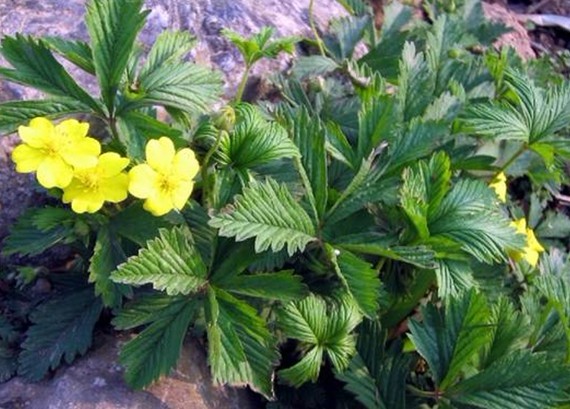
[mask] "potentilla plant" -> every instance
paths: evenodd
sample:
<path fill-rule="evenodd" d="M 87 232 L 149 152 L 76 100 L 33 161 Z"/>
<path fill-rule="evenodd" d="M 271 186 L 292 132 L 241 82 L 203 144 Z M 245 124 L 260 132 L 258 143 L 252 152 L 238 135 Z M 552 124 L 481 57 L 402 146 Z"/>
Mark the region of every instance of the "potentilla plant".
<path fill-rule="evenodd" d="M 128 384 L 140 389 L 168 374 L 178 361 L 184 338 L 191 335 L 205 340 L 213 382 L 248 387 L 264 396 L 271 408 L 397 408 L 414 407 L 495 408 L 547 408 L 570 404 L 570 299 L 567 250 L 570 219 L 555 207 L 565 181 L 570 119 L 570 87 L 566 82 L 541 89 L 512 53 L 493 51 L 492 42 L 505 28 L 485 21 L 479 1 L 425 3 L 428 21 L 414 21 L 412 8 L 394 1 L 385 8 L 383 26 L 377 29 L 371 7 L 361 0 L 340 1 L 349 15 L 331 22 L 329 31 L 305 42 L 319 54 L 297 57 L 291 71 L 275 79 L 271 101 L 241 102 L 250 69 L 258 60 L 294 50 L 298 37 L 274 39 L 270 28 L 247 38 L 228 30 L 223 33 L 244 55 L 244 74 L 235 98 L 216 113 L 209 108 L 220 99 L 220 75 L 183 59 L 194 40 L 186 33 L 164 32 L 144 57 L 134 43 L 146 17 L 141 0 L 91 0 L 87 6 L 88 43 L 60 38 L 4 37 L 0 51 L 12 68 L 0 68 L 2 78 L 42 90 L 49 99 L 0 103 L 0 130 L 19 133 L 22 142 L 11 154 L 18 172 L 33 173 L 51 198 L 50 205 L 28 210 L 3 243 L 3 253 L 33 256 L 61 243 L 73 250 L 63 272 L 18 265 L 5 265 L 3 279 L 10 289 L 0 307 L 0 381 L 17 374 L 34 381 L 88 350 L 101 315 L 112 316 L 113 327 L 136 333 L 119 355 Z M 54 56 L 54 52 L 96 78 L 101 92 L 97 98 L 82 89 Z M 42 297 L 30 300 L 28 290 L 37 280 L 48 280 L 53 288 Z M 165 123 L 156 117 L 158 107 L 169 115 Z M 30 310 L 16 309 L 15 297 Z M 354 58 L 356 46 L 367 50 Z"/>

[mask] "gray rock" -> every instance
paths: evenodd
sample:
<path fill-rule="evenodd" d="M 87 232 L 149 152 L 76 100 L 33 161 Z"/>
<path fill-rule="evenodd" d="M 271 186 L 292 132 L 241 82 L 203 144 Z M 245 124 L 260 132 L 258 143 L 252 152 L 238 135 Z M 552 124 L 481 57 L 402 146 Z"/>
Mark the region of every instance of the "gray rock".
<path fill-rule="evenodd" d="M 119 347 L 127 339 L 104 337 L 97 341 L 101 344 L 86 356 L 76 361 L 70 366 L 59 369 L 53 378 L 33 384 L 27 383 L 18 377 L 0 385 L 0 409 L 187 409 L 254 409 L 250 395 L 244 390 L 212 386 L 203 349 L 196 341 L 187 341 L 184 346 L 178 366 L 171 376 L 163 378 L 143 391 L 134 391 L 126 385 L 123 379 L 123 369 L 117 363 Z"/>

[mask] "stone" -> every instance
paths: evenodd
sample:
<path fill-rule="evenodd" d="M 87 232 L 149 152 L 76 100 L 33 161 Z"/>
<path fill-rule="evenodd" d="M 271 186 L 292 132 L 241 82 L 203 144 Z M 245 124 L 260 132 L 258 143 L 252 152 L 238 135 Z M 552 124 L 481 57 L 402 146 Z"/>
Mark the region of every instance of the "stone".
<path fill-rule="evenodd" d="M 85 356 L 76 360 L 72 365 L 60 368 L 52 378 L 36 383 L 28 383 L 18 377 L 0 385 L 0 409 L 165 409 L 253 409 L 254 405 L 251 395 L 244 389 L 225 388 L 213 385 L 209 373 L 203 347 L 195 340 L 187 340 L 184 345 L 178 365 L 170 376 L 164 377 L 143 391 L 134 391 L 123 381 L 123 368 L 117 364 L 119 347 L 129 339 L 124 335 L 111 337 L 107 336 L 99 337 L 93 350 Z"/>

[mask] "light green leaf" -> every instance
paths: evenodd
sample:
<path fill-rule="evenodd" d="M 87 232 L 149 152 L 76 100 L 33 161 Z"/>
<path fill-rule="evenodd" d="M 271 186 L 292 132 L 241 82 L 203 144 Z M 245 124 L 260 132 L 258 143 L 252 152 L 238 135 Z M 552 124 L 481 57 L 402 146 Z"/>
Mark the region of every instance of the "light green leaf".
<path fill-rule="evenodd" d="M 195 38 L 191 36 L 189 32 L 183 31 L 164 31 L 156 39 L 139 74 L 139 80 L 148 76 L 165 65 L 177 63 L 195 44 Z"/>
<path fill-rule="evenodd" d="M 101 90 L 102 96 L 109 110 L 113 110 L 115 97 L 126 69 L 138 33 L 144 25 L 145 19 L 150 11 L 141 12 L 143 0 L 92 0 L 87 3 L 87 9 L 85 21 L 89 35 L 95 69 Z"/>
<path fill-rule="evenodd" d="M 255 252 L 261 252 L 270 248 L 274 253 L 286 247 L 290 256 L 299 250 L 303 250 L 308 243 L 314 240 L 314 227 L 309 217 L 300 204 L 295 201 L 285 185 L 280 185 L 270 178 L 266 181 L 262 183 L 254 182 L 243 190 L 243 194 L 236 197 L 234 205 L 223 210 L 210 220 L 210 226 L 220 229 L 219 235 L 226 237 L 235 237 L 238 242 L 255 237 Z"/>
<path fill-rule="evenodd" d="M 146 248 L 140 249 L 138 255 L 129 258 L 126 263 L 120 265 L 116 271 L 111 274 L 111 279 L 118 283 L 134 285 L 152 284 L 155 289 L 166 291 L 169 295 L 188 294 L 197 292 L 207 284 L 207 269 L 197 251 L 190 231 L 184 227 L 175 227 L 170 230 L 160 229 L 158 237 L 147 242 Z"/>
<path fill-rule="evenodd" d="M 90 74 L 95 75 L 95 70 L 92 52 L 89 44 L 78 40 L 67 40 L 60 37 L 44 37 L 42 38 L 51 49 L 62 56 L 66 59 Z"/>

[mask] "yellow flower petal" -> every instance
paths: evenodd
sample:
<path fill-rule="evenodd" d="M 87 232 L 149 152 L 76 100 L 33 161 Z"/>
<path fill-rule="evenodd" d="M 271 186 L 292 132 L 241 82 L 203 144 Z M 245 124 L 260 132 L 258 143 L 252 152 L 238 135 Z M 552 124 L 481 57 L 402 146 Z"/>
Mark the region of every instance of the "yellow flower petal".
<path fill-rule="evenodd" d="M 546 251 L 538 241 L 532 229 L 528 228 L 526 232 L 527 234 L 527 243 L 528 247 L 535 251 L 540 252 Z"/>
<path fill-rule="evenodd" d="M 69 185 L 73 177 L 73 168 L 67 164 L 59 157 L 48 157 L 42 161 L 37 170 L 37 179 L 41 185 L 47 188 L 51 188 L 55 187 L 64 188 Z"/>
<path fill-rule="evenodd" d="M 95 166 L 97 163 L 97 158 L 101 151 L 101 146 L 98 140 L 91 138 L 83 138 L 78 141 L 70 145 L 65 151 L 61 152 L 61 155 L 66 162 L 77 168 L 89 168 Z"/>
<path fill-rule="evenodd" d="M 117 175 L 127 167 L 129 163 L 129 159 L 122 157 L 118 154 L 113 152 L 109 152 L 101 155 L 98 159 L 98 163 L 97 167 L 103 176 L 107 177 L 111 177 Z"/>
<path fill-rule="evenodd" d="M 83 193 L 76 197 L 71 201 L 71 206 L 73 211 L 77 213 L 94 213 L 101 209 L 105 201 L 102 195 L 95 194 L 89 193 Z"/>
<path fill-rule="evenodd" d="M 173 143 L 168 137 L 162 137 L 157 140 L 155 139 L 148 141 L 145 151 L 147 164 L 154 169 L 158 171 L 168 171 L 171 165 L 175 155 L 175 148 Z"/>
<path fill-rule="evenodd" d="M 158 174 L 148 165 L 143 164 L 133 167 L 129 172 L 129 184 L 128 191 L 134 196 L 138 198 L 145 199 L 153 195 L 156 190 L 156 181 Z"/>
<path fill-rule="evenodd" d="M 143 207 L 146 210 L 150 212 L 155 216 L 161 216 L 166 214 L 173 209 L 173 204 L 171 199 L 166 193 L 157 192 L 157 194 L 149 198 L 144 202 Z"/>
<path fill-rule="evenodd" d="M 12 159 L 16 165 L 16 171 L 22 173 L 26 173 L 36 171 L 43 160 L 44 160 L 45 156 L 41 150 L 37 149 L 25 144 L 21 144 L 14 149 L 12 153 Z"/>
<path fill-rule="evenodd" d="M 68 119 L 63 121 L 55 126 L 55 131 L 68 137 L 75 140 L 79 139 L 83 139 L 87 135 L 89 128 L 89 123 L 84 122 L 80 122 L 75 119 Z"/>
<path fill-rule="evenodd" d="M 181 182 L 176 190 L 172 194 L 172 203 L 176 209 L 180 210 L 184 207 L 188 200 L 191 194 L 193 188 L 194 182 Z"/>
<path fill-rule="evenodd" d="M 536 267 L 538 263 L 539 257 L 539 253 L 536 251 L 529 248 L 525 248 L 524 254 L 523 257 L 532 267 Z"/>
<path fill-rule="evenodd" d="M 173 162 L 173 170 L 176 174 L 183 175 L 185 180 L 190 180 L 194 178 L 198 173 L 199 169 L 199 164 L 197 160 L 193 151 L 189 148 L 185 148 L 176 153 Z"/>
<path fill-rule="evenodd" d="M 506 202 L 507 195 L 507 191 L 506 176 L 502 171 L 493 179 L 489 185 L 493 189 L 494 189 L 500 201 L 504 203 Z"/>
<path fill-rule="evenodd" d="M 105 199 L 105 200 L 113 203 L 117 203 L 122 201 L 126 199 L 128 195 L 129 178 L 126 173 L 122 173 L 107 179 L 101 188 L 101 192 Z"/>
<path fill-rule="evenodd" d="M 522 218 L 515 221 L 512 221 L 510 225 L 514 227 L 516 229 L 517 233 L 524 234 L 526 235 L 526 219 L 524 218 Z"/>
<path fill-rule="evenodd" d="M 33 147 L 39 148 L 44 146 L 46 141 L 50 139 L 53 135 L 54 127 L 52 123 L 47 119 L 42 117 L 31 119 L 29 126 L 20 126 L 18 129 L 18 133 L 23 142 Z"/>

